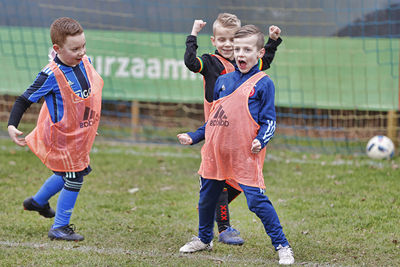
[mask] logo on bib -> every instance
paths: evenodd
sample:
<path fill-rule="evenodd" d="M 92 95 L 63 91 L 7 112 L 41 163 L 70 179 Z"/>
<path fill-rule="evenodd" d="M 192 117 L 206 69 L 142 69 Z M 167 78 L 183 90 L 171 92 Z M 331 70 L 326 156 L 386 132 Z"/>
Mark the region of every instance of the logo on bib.
<path fill-rule="evenodd" d="M 209 119 L 209 126 L 222 126 L 227 127 L 229 126 L 229 122 L 227 116 L 224 111 L 222 105 L 218 107 L 218 109 L 214 116 L 210 121 Z"/>
<path fill-rule="evenodd" d="M 85 107 L 85 109 L 83 119 L 80 123 L 80 128 L 90 127 L 91 126 L 95 124 L 100 119 L 98 114 L 93 110 L 92 111 L 89 107 Z"/>

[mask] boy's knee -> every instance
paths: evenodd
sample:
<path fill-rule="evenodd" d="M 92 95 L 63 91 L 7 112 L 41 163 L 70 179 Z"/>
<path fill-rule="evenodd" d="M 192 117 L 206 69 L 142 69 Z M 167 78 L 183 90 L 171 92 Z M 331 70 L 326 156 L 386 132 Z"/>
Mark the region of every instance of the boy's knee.
<path fill-rule="evenodd" d="M 255 212 L 256 212 L 256 210 L 260 203 L 261 202 L 255 199 L 248 199 L 247 202 L 248 207 L 250 211 Z"/>
<path fill-rule="evenodd" d="M 253 211 L 251 212 L 256 212 L 258 208 L 264 207 L 266 205 L 271 205 L 271 203 L 267 196 L 261 193 L 261 192 L 259 193 L 251 194 L 247 194 L 247 203 L 249 210 Z"/>

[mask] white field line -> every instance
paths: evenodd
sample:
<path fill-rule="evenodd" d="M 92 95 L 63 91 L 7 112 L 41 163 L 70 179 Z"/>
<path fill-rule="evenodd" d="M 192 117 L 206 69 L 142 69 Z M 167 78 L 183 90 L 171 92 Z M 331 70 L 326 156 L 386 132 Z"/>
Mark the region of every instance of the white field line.
<path fill-rule="evenodd" d="M 266 264 L 264 263 L 272 264 L 277 263 L 277 256 L 273 259 L 251 258 L 246 258 L 238 259 L 234 258 L 229 255 L 222 257 L 218 257 L 201 253 L 191 254 L 170 253 L 166 253 L 151 251 L 130 250 L 121 248 L 101 248 L 90 246 L 82 246 L 75 242 L 70 243 L 70 242 L 57 241 L 49 243 L 14 242 L 10 241 L 0 241 L 0 247 L 23 248 L 28 248 L 46 250 L 76 251 L 83 253 L 96 253 L 102 255 L 124 255 L 155 257 L 159 257 L 168 258 L 173 257 L 178 258 L 185 257 L 195 259 L 203 259 L 215 261 L 221 263 L 231 262 L 253 264 Z"/>

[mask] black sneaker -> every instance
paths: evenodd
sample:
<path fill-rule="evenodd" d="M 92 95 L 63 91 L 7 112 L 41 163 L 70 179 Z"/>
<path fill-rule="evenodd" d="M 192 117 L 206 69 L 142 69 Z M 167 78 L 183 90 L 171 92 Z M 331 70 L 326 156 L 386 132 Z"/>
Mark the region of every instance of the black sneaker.
<path fill-rule="evenodd" d="M 72 223 L 71 225 L 68 225 L 52 229 L 48 232 L 48 237 L 52 240 L 56 239 L 57 240 L 76 241 L 80 241 L 84 240 L 84 237 L 81 235 L 75 233 L 75 227 Z"/>
<path fill-rule="evenodd" d="M 31 211 L 35 211 L 39 212 L 40 215 L 47 218 L 51 218 L 55 216 L 55 212 L 50 206 L 48 202 L 45 206 L 41 206 L 31 197 L 28 198 L 23 201 L 23 206 L 25 210 Z"/>

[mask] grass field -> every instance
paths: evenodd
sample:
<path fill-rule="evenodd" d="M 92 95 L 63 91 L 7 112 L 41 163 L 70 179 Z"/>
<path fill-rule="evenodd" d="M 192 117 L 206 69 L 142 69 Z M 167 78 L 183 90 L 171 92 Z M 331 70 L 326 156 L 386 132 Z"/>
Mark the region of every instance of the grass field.
<path fill-rule="evenodd" d="M 96 142 L 92 155 L 93 172 L 86 177 L 71 222 L 86 239 L 82 242 L 49 241 L 47 234 L 53 220 L 44 218 L 35 213 L 22 210 L 22 201 L 36 192 L 50 173 L 30 151 L 20 148 L 3 138 L 0 143 L 0 266 L 261 266 L 277 266 L 277 255 L 258 218 L 247 209 L 245 198 L 242 194 L 230 205 L 231 221 L 234 227 L 240 230 L 246 242 L 243 246 L 233 247 L 218 243 L 216 238 L 213 251 L 181 256 L 178 251 L 197 231 L 198 178 L 196 174 L 200 161 L 200 147 L 113 144 Z M 399 156 L 392 161 L 372 161 L 364 157 L 310 154 L 287 151 L 270 150 L 264 168 L 267 189 L 266 193 L 274 204 L 283 225 L 285 233 L 293 248 L 297 265 L 319 266 L 400 266 L 400 199 L 400 161 Z M 56 207 L 57 197 L 50 200 L 51 206 Z"/>

